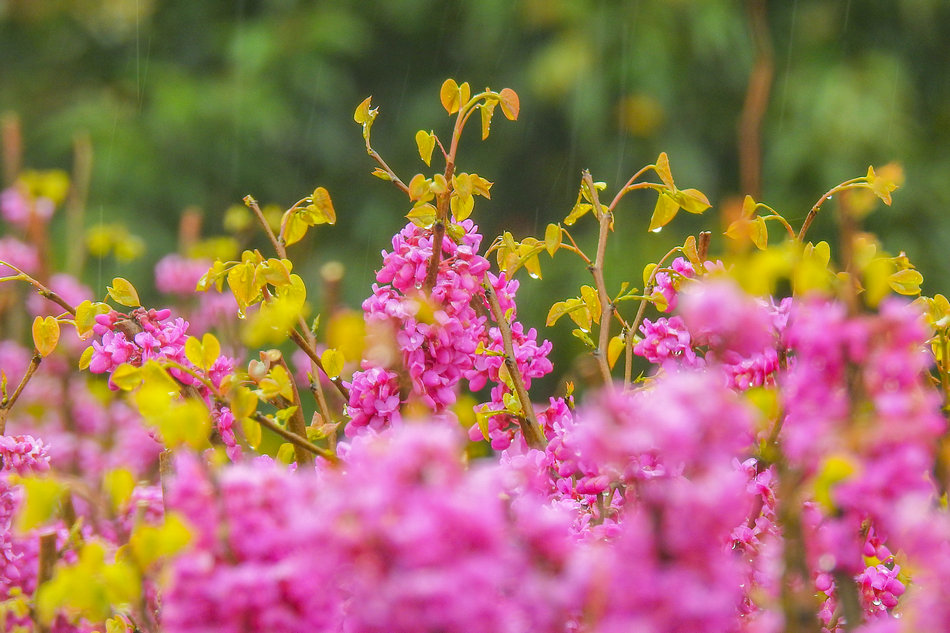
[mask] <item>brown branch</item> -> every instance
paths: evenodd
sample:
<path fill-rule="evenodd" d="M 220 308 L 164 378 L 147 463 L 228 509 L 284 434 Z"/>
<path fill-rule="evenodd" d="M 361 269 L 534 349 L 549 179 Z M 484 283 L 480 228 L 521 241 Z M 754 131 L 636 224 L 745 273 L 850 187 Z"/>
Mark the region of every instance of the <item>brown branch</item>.
<path fill-rule="evenodd" d="M 254 213 L 258 221 L 261 225 L 279 257 L 282 259 L 286 259 L 286 250 L 282 243 L 274 233 L 262 212 L 257 201 L 252 196 L 248 195 L 243 198 L 245 203 Z"/>
<path fill-rule="evenodd" d="M 486 298 L 502 337 L 505 354 L 505 363 L 515 389 L 515 393 L 521 405 L 523 416 L 518 418 L 522 433 L 529 447 L 539 449 L 543 449 L 546 443 L 540 426 L 516 360 L 514 352 L 512 334 L 506 316 L 502 311 L 499 301 L 491 284 L 487 282 L 483 284 Z"/>

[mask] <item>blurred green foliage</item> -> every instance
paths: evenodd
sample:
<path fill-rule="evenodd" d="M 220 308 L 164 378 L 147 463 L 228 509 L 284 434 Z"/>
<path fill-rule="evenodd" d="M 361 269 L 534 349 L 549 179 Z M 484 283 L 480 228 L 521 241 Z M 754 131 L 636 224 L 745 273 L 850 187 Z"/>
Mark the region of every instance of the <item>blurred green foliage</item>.
<path fill-rule="evenodd" d="M 609 195 L 633 172 L 668 151 L 679 183 L 704 191 L 715 206 L 741 195 L 738 130 L 753 65 L 763 59 L 752 38 L 755 9 L 764 9 L 770 88 L 762 123 L 762 199 L 798 222 L 821 193 L 842 180 L 865 174 L 868 164 L 903 163 L 908 180 L 890 208 L 877 211 L 867 222 L 892 252 L 904 249 L 927 275 L 927 291 L 946 290 L 950 263 L 943 256 L 950 233 L 944 210 L 950 207 L 950 76 L 947 72 L 950 4 L 944 0 L 857 2 L 846 0 L 484 0 L 322 0 L 0 0 L 0 111 L 17 112 L 23 127 L 26 166 L 70 168 L 74 135 L 89 133 L 96 154 L 86 225 L 124 221 L 146 239 L 148 254 L 138 268 L 121 270 L 140 287 L 146 286 L 151 262 L 175 247 L 180 212 L 192 204 L 204 210 L 204 234 L 220 233 L 225 210 L 247 194 L 285 208 L 320 185 L 331 191 L 340 221 L 294 247 L 306 279 L 326 260 L 340 259 L 347 265 L 347 300 L 355 306 L 366 293 L 382 250 L 410 207 L 398 190 L 373 178 L 352 110 L 368 94 L 380 109 L 373 144 L 405 180 L 422 169 L 412 137 L 419 128 L 446 133 L 450 123 L 438 101 L 439 84 L 447 77 L 497 89 L 512 87 L 522 98 L 519 122 L 496 126 L 485 144 L 471 130 L 461 151 L 461 167 L 496 181 L 491 202 L 479 203 L 475 216 L 489 240 L 505 226 L 519 237 L 538 234 L 571 210 L 583 167 L 608 184 Z M 710 219 L 683 218 L 659 236 L 645 232 L 655 199 L 633 195 L 623 203 L 608 253 L 607 278 L 622 265 L 628 273 L 682 241 L 682 231 L 703 229 Z M 526 321 L 541 324 L 548 304 L 531 305 L 532 293 L 572 297 L 587 273 L 546 262 L 545 281 L 524 283 Z M 101 285 L 115 273 L 108 264 L 87 270 L 86 281 Z M 815 239 L 831 236 L 834 226 L 826 215 L 816 224 Z M 722 248 L 721 227 L 714 227 L 713 253 Z"/>

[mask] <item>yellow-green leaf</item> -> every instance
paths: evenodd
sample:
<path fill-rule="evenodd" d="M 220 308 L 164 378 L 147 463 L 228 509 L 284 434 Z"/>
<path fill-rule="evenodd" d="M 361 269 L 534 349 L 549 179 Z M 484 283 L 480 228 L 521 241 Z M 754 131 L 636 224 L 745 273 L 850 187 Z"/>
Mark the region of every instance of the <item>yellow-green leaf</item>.
<path fill-rule="evenodd" d="M 461 97 L 458 84 L 454 79 L 449 78 L 444 81 L 440 90 L 440 99 L 441 103 L 449 115 L 453 114 L 459 110 Z"/>
<path fill-rule="evenodd" d="M 583 285 L 581 288 L 581 297 L 593 319 L 600 321 L 599 320 L 601 316 L 601 303 L 597 291 L 592 287 L 588 285 Z"/>
<path fill-rule="evenodd" d="M 356 109 L 353 117 L 355 122 L 359 124 L 364 124 L 371 120 L 370 114 L 371 96 L 363 100 Z"/>
<path fill-rule="evenodd" d="M 657 268 L 657 264 L 653 263 L 648 263 L 644 268 L 642 274 L 643 282 L 645 287 L 649 286 L 653 275 L 654 270 Z"/>
<path fill-rule="evenodd" d="M 423 162 L 428 166 L 431 164 L 431 158 L 435 145 L 435 136 L 431 131 L 427 133 L 423 130 L 416 131 L 415 139 L 420 156 Z"/>
<path fill-rule="evenodd" d="M 107 287 L 108 295 L 116 302 L 123 306 L 135 308 L 141 305 L 138 295 L 133 285 L 127 280 L 120 277 L 115 277 L 112 282 L 112 286 Z"/>
<path fill-rule="evenodd" d="M 675 197 L 676 202 L 686 211 L 693 214 L 701 214 L 711 206 L 705 194 L 695 189 L 685 189 L 676 192 Z"/>
<path fill-rule="evenodd" d="M 46 357 L 54 351 L 57 345 L 60 334 L 60 329 L 59 324 L 55 317 L 50 316 L 44 317 L 36 316 L 32 325 L 32 337 L 37 351 L 42 357 Z"/>
<path fill-rule="evenodd" d="M 131 391 L 141 385 L 143 380 L 141 368 L 132 365 L 128 363 L 123 363 L 116 368 L 112 373 L 110 378 L 112 383 L 120 389 L 124 391 Z"/>
<path fill-rule="evenodd" d="M 625 348 L 625 344 L 624 339 L 618 335 L 611 338 L 608 343 L 607 356 L 609 365 L 611 369 L 614 367 L 621 354 Z"/>
<path fill-rule="evenodd" d="M 450 206 L 453 217 L 458 222 L 462 222 L 470 216 L 473 210 L 474 204 L 474 197 L 470 195 L 463 197 L 459 195 L 453 195 L 450 200 Z"/>
<path fill-rule="evenodd" d="M 240 419 L 250 417 L 257 411 L 258 401 L 258 396 L 249 389 L 243 386 L 235 386 L 229 394 L 229 404 L 231 411 L 235 418 Z"/>
<path fill-rule="evenodd" d="M 671 191 L 675 191 L 675 187 L 670 168 L 669 160 L 666 153 L 662 152 L 659 156 L 654 167 L 657 174 L 666 187 Z"/>
<path fill-rule="evenodd" d="M 679 204 L 665 191 L 660 193 L 653 213 L 650 220 L 649 230 L 653 232 L 658 231 L 675 217 L 679 209 Z"/>
<path fill-rule="evenodd" d="M 893 290 L 901 295 L 912 296 L 921 294 L 920 285 L 923 281 L 923 276 L 919 271 L 909 268 L 892 273 L 888 278 L 888 283 Z"/>
<path fill-rule="evenodd" d="M 342 372 L 345 361 L 343 354 L 338 350 L 330 348 L 324 351 L 321 355 L 321 363 L 329 378 L 333 379 L 338 377 Z"/>
<path fill-rule="evenodd" d="M 329 192 L 323 187 L 317 187 L 313 192 L 311 197 L 312 201 L 312 205 L 308 206 L 308 210 L 314 211 L 314 224 L 328 224 L 333 225 L 336 221 L 336 214 Z"/>
<path fill-rule="evenodd" d="M 23 492 L 23 496 L 17 513 L 16 528 L 19 533 L 26 532 L 44 524 L 51 519 L 58 508 L 66 488 L 61 482 L 52 477 L 25 477 L 18 480 Z"/>
<path fill-rule="evenodd" d="M 250 417 L 245 417 L 240 419 L 241 424 L 244 436 L 250 447 L 255 450 L 259 449 L 263 437 L 263 433 L 260 424 Z"/>
<path fill-rule="evenodd" d="M 107 304 L 99 302 L 92 302 L 87 300 L 82 302 L 76 307 L 75 324 L 78 336 L 84 340 L 92 334 L 96 316 L 110 312 L 111 308 Z"/>
<path fill-rule="evenodd" d="M 297 243 L 306 235 L 309 225 L 297 210 L 289 213 L 284 223 L 281 237 L 284 244 L 288 246 Z"/>
<path fill-rule="evenodd" d="M 141 569 L 146 570 L 159 561 L 175 555 L 185 548 L 192 539 L 191 531 L 178 513 L 169 511 L 160 525 L 141 524 L 135 528 L 129 539 L 129 549 Z"/>
<path fill-rule="evenodd" d="M 761 217 L 757 217 L 751 222 L 750 233 L 751 240 L 756 247 L 761 250 L 765 250 L 768 246 L 768 233 L 765 220 Z"/>
<path fill-rule="evenodd" d="M 686 238 L 683 247 L 683 253 L 694 267 L 700 265 L 699 256 L 695 237 L 691 235 Z"/>
<path fill-rule="evenodd" d="M 562 241 L 562 231 L 559 225 L 552 223 L 546 227 L 544 241 L 547 252 L 553 257 L 555 252 L 560 248 Z"/>
<path fill-rule="evenodd" d="M 436 209 L 430 204 L 426 203 L 415 206 L 406 216 L 409 219 L 416 225 L 425 228 L 432 226 L 435 222 L 437 213 Z"/>
<path fill-rule="evenodd" d="M 130 500 L 135 487 L 135 477 L 127 468 L 117 468 L 108 471 L 104 474 L 103 481 L 103 487 L 109 498 L 113 512 L 119 512 Z"/>

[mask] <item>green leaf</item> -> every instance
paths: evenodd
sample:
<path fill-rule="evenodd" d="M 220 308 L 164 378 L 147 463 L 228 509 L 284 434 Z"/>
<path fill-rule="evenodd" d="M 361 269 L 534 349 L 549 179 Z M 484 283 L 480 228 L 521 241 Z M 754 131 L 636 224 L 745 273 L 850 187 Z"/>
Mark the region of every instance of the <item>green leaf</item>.
<path fill-rule="evenodd" d="M 228 393 L 229 401 L 229 406 L 234 417 L 240 419 L 252 416 L 257 411 L 258 401 L 258 396 L 249 389 L 243 386 L 237 386 Z"/>
<path fill-rule="evenodd" d="M 112 286 L 107 288 L 108 295 L 117 303 L 124 306 L 135 308 L 141 305 L 138 295 L 133 285 L 127 280 L 120 277 L 115 277 L 112 282 Z"/>
<path fill-rule="evenodd" d="M 339 350 L 333 349 L 326 349 L 321 355 L 321 362 L 329 378 L 333 379 L 339 377 L 343 369 L 345 359 L 343 355 Z"/>
<path fill-rule="evenodd" d="M 677 203 L 686 211 L 693 214 L 701 214 L 711 206 L 705 194 L 695 189 L 685 189 L 677 191 L 674 196 Z"/>

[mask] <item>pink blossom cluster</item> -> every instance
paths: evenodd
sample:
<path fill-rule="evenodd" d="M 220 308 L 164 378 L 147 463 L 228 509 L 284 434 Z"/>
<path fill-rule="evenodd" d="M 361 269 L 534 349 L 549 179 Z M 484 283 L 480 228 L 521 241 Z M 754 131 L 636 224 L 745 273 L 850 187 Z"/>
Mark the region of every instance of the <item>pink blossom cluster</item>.
<path fill-rule="evenodd" d="M 183 514 L 196 531 L 192 550 L 174 561 L 169 586 L 163 597 L 163 629 L 173 633 L 192 631 L 239 632 L 273 631 L 468 631 L 486 628 L 499 631 L 563 631 L 578 594 L 573 590 L 575 549 L 565 530 L 569 517 L 558 512 L 505 501 L 495 469 L 466 469 L 461 459 L 459 438 L 446 426 L 408 424 L 380 435 L 354 438 L 342 468 L 322 467 L 315 473 L 291 473 L 285 467 L 263 460 L 230 467 L 213 476 L 193 460 L 179 460 L 169 506 Z"/>
<path fill-rule="evenodd" d="M 435 283 L 427 297 L 423 291 L 433 250 L 432 231 L 410 223 L 394 237 L 392 252 L 383 251 L 383 265 L 377 275 L 372 295 L 362 304 L 367 325 L 391 327 L 398 350 L 401 367 L 384 367 L 366 360 L 347 385 L 350 391 L 347 411 L 351 419 L 345 431 L 351 437 L 367 427 L 376 431 L 399 422 L 399 405 L 410 399 L 417 399 L 430 411 L 439 414 L 455 403 L 460 380 L 467 379 L 472 392 L 480 390 L 490 381 L 494 382 L 489 407 L 503 409 L 503 395 L 509 390 L 500 379 L 502 340 L 498 328 L 486 328 L 488 309 L 481 285 L 486 281 L 492 284 L 504 311 L 509 311 L 515 356 L 526 382 L 550 372 L 553 366 L 546 358 L 552 346 L 547 342 L 538 344 L 536 329 L 526 329 L 514 319 L 514 298 L 519 282 L 488 274 L 489 262 L 477 253 L 482 237 L 472 221 L 466 220 L 460 225 L 465 231 L 459 242 L 445 234 Z M 495 448 L 505 448 L 511 441 L 517 427 L 509 417 L 498 415 L 490 420 L 490 437 Z M 399 385 L 398 370 L 405 370 L 410 385 Z M 489 353 L 478 353 L 479 343 Z M 471 434 L 480 434 L 479 427 L 474 426 Z"/>
<path fill-rule="evenodd" d="M 94 332 L 102 338 L 92 343 L 93 352 L 89 365 L 90 373 L 110 373 L 110 387 L 115 388 L 111 380 L 111 373 L 124 362 L 138 366 L 150 360 L 168 360 L 193 370 L 197 370 L 187 358 L 185 352 L 185 344 L 188 338 L 189 323 L 180 317 L 171 319 L 171 310 L 137 308 L 127 315 L 113 311 L 97 316 Z M 171 366 L 168 372 L 182 384 L 194 388 L 212 411 L 212 419 L 231 459 L 238 459 L 242 452 L 233 428 L 234 418 L 227 407 L 215 402 L 211 392 L 205 384 L 190 373 Z M 219 387 L 223 379 L 233 371 L 235 361 L 228 356 L 220 355 L 207 370 L 201 370 L 214 387 Z"/>

